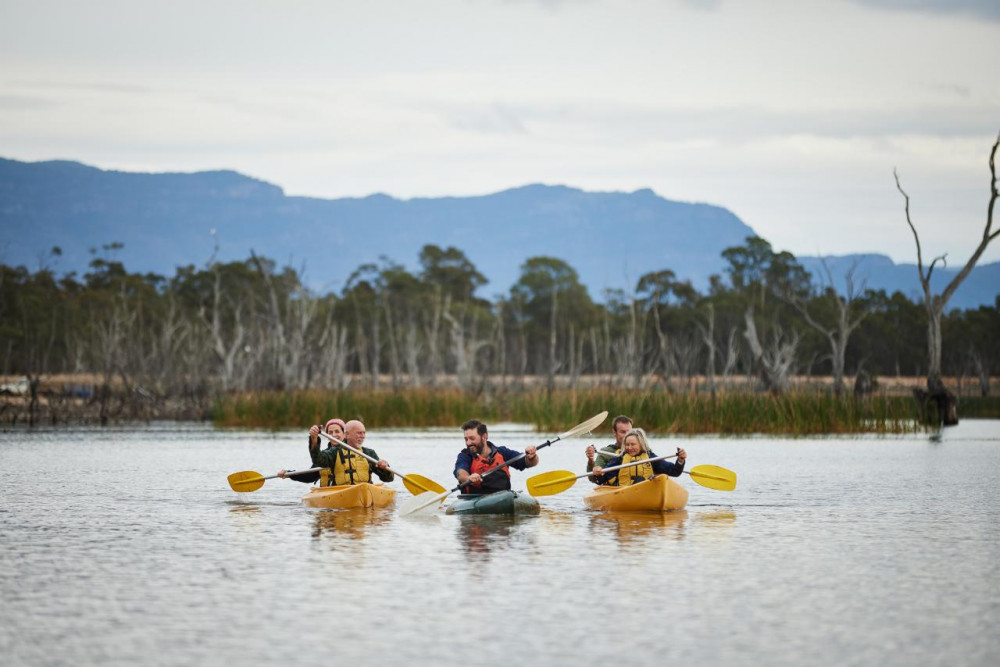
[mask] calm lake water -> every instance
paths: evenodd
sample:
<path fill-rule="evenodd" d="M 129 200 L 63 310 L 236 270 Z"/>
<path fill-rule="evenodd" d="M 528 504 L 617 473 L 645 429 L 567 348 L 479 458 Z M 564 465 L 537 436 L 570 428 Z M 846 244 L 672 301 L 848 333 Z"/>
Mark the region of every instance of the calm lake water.
<path fill-rule="evenodd" d="M 222 431 L 203 426 L 156 424 L 142 428 L 0 432 L 0 663 L 7 665 L 146 664 L 447 665 L 998 665 L 1000 654 L 1000 422 L 968 420 L 940 436 L 790 439 L 653 438 L 658 454 L 685 446 L 691 465 L 711 463 L 735 470 L 740 482 L 732 494 L 707 489 L 682 476 L 691 496 L 686 511 L 661 515 L 606 516 L 583 509 L 584 479 L 561 495 L 543 498 L 541 516 L 512 520 L 483 517 L 399 517 L 396 510 L 309 510 L 298 503 L 308 485 L 276 478 L 248 495 L 231 492 L 225 477 L 234 471 L 308 467 L 305 431 L 273 433 Z M 368 443 L 397 470 L 425 474 L 451 489 L 453 460 L 462 444 L 460 430 L 388 431 L 369 425 Z M 575 437 L 542 450 L 540 467 L 513 476 L 517 489 L 530 474 L 555 469 L 585 471 L 584 446 L 610 442 L 608 423 L 598 437 Z M 490 439 L 519 449 L 547 438 L 520 426 L 493 426 Z M 410 496 L 397 479 L 398 503 Z"/>

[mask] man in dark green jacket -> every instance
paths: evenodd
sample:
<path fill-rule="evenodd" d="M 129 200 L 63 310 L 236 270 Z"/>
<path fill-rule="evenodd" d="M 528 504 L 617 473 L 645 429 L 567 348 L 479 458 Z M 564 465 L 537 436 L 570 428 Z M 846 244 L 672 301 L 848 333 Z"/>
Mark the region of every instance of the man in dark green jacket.
<path fill-rule="evenodd" d="M 373 475 L 385 482 L 393 482 L 394 474 L 388 470 L 389 466 L 388 462 L 380 458 L 373 449 L 362 447 L 366 434 L 365 426 L 361 421 L 353 420 L 347 422 L 345 429 L 345 443 L 378 461 L 374 465 L 366 459 L 335 443 L 330 448 L 316 452 L 314 466 L 328 467 L 331 471 L 328 484 L 334 486 L 372 482 Z"/>
<path fill-rule="evenodd" d="M 633 422 L 631 418 L 625 415 L 620 415 L 615 417 L 612 423 L 612 427 L 615 440 L 614 444 L 608 445 L 599 450 L 593 445 L 587 446 L 586 455 L 588 460 L 587 467 L 587 471 L 591 472 L 595 466 L 595 456 L 597 467 L 607 467 L 609 462 L 612 458 L 621 455 L 624 437 L 633 427 Z M 589 478 L 591 481 L 597 483 L 595 479 Z"/>

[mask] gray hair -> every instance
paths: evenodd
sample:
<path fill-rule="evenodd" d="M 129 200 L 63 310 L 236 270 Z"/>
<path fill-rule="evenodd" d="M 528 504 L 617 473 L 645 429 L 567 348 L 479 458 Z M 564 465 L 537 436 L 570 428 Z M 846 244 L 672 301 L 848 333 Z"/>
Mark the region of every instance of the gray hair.
<path fill-rule="evenodd" d="M 636 427 L 629 430 L 624 437 L 622 441 L 623 446 L 622 453 L 626 453 L 624 447 L 626 442 L 629 438 L 634 436 L 638 441 L 642 452 L 649 453 L 650 449 L 648 443 L 648 439 L 645 431 L 641 428 Z"/>

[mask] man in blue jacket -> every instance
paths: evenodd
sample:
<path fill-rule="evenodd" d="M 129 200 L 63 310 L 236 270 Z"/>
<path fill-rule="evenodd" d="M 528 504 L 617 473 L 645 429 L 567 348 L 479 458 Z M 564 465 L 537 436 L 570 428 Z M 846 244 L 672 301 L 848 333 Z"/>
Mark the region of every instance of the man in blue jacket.
<path fill-rule="evenodd" d="M 511 489 L 509 468 L 513 467 L 522 470 L 536 466 L 539 461 L 536 446 L 530 446 L 525 449 L 525 456 L 506 466 L 502 465 L 506 462 L 521 456 L 520 452 L 501 446 L 497 446 L 489 441 L 487 425 L 477 420 L 470 420 L 462 425 L 466 447 L 458 454 L 455 465 L 454 474 L 459 483 L 469 482 L 461 491 L 468 495 L 481 495 Z M 487 475 L 488 471 L 503 467 L 502 469 Z"/>

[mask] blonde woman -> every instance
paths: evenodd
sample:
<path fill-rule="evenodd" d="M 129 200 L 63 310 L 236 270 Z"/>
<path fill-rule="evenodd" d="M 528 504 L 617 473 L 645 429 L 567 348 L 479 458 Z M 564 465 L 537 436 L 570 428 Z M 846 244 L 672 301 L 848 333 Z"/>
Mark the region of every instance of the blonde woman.
<path fill-rule="evenodd" d="M 682 474 L 686 458 L 686 451 L 678 447 L 676 463 L 665 460 L 648 461 L 658 456 L 650 450 L 645 430 L 638 428 L 631 428 L 622 440 L 623 449 L 622 454 L 611 459 L 607 464 L 608 468 L 635 463 L 635 465 L 605 473 L 603 467 L 595 466 L 593 470 L 593 476 L 599 484 L 615 486 L 625 486 L 642 482 L 658 474 L 665 474 L 676 477 Z"/>

